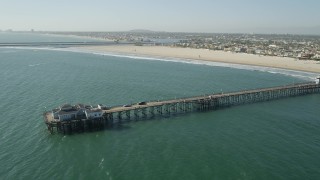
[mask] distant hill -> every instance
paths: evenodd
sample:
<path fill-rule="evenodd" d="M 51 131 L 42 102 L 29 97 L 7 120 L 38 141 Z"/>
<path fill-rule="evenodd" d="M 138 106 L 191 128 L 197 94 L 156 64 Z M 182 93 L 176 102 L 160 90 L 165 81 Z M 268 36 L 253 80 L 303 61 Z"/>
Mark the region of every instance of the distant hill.
<path fill-rule="evenodd" d="M 155 31 L 144 29 L 136 29 L 128 31 L 130 32 L 143 33 L 150 33 L 161 32 L 165 32 L 163 31 Z"/>

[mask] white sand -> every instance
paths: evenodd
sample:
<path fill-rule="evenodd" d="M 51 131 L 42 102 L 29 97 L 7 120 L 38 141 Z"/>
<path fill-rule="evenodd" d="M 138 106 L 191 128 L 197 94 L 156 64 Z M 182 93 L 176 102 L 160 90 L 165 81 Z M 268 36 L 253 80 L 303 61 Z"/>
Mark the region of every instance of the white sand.
<path fill-rule="evenodd" d="M 169 57 L 185 59 L 191 59 L 207 61 L 219 62 L 250 65 L 279 68 L 294 70 L 310 72 L 320 73 L 320 62 L 316 61 L 306 60 L 299 60 L 291 58 L 281 57 L 262 56 L 256 55 L 237 53 L 226 52 L 220 51 L 215 51 L 203 49 L 179 48 L 175 47 L 157 46 L 144 46 L 122 45 L 117 46 L 101 46 L 81 47 L 77 47 L 77 49 L 82 49 L 89 50 L 97 52 L 106 52 L 136 55 L 152 56 L 157 57 Z"/>

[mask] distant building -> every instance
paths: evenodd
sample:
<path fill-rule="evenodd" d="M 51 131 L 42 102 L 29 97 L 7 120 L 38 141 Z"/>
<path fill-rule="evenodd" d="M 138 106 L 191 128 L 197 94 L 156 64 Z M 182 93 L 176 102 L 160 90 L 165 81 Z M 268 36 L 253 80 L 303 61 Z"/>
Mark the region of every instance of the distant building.
<path fill-rule="evenodd" d="M 312 54 L 306 53 L 302 53 L 300 57 L 298 57 L 300 61 L 301 60 L 307 60 L 312 59 L 310 58 L 314 55 Z"/>
<path fill-rule="evenodd" d="M 236 47 L 235 49 L 234 47 L 234 52 L 239 53 L 240 53 L 241 49 L 240 47 Z"/>

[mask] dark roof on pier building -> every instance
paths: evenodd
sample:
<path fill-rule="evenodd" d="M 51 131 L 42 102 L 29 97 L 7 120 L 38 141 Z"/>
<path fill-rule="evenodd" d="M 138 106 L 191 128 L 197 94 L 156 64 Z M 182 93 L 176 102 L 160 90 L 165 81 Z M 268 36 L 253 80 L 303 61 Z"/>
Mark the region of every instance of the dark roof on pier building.
<path fill-rule="evenodd" d="M 75 111 L 76 109 L 76 107 L 74 106 L 69 105 L 71 104 L 65 104 L 61 106 L 60 105 L 60 110 L 63 111 Z"/>

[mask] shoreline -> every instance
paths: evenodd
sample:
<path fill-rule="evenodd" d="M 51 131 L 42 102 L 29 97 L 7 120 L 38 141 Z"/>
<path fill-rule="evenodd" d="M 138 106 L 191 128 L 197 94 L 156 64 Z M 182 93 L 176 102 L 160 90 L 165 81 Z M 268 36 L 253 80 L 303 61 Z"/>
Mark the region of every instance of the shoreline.
<path fill-rule="evenodd" d="M 140 56 L 160 58 L 173 58 L 177 60 L 197 61 L 201 61 L 232 64 L 235 65 L 243 65 L 274 68 L 289 70 L 306 72 L 315 73 L 320 73 L 320 61 L 304 60 L 298 60 L 291 58 L 284 57 L 262 56 L 255 55 L 251 54 L 235 53 L 220 51 L 214 51 L 206 49 L 198 49 L 184 48 L 164 46 L 145 46 L 123 45 L 115 45 L 113 46 L 98 46 L 76 47 L 72 47 L 72 49 L 76 49 L 89 51 L 97 53 L 112 53 L 126 55 Z"/>

